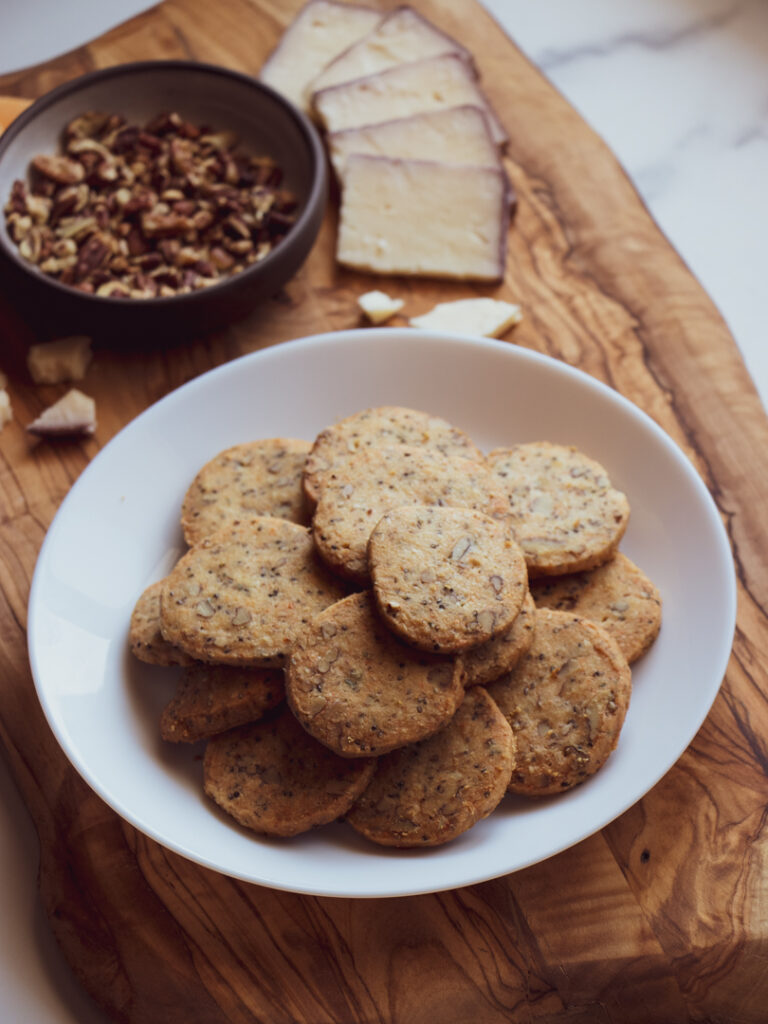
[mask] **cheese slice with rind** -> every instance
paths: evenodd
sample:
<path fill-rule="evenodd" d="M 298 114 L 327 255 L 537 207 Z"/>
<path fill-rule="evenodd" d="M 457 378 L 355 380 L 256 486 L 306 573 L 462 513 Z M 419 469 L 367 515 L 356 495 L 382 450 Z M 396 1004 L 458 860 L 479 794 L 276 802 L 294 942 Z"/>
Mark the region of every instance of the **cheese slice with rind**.
<path fill-rule="evenodd" d="M 399 65 L 388 70 L 317 91 L 313 98 L 316 114 L 328 133 L 375 124 L 426 112 L 465 105 L 481 107 L 488 118 L 491 132 L 497 146 L 506 143 L 507 135 L 475 79 L 466 61 L 453 53 Z"/>
<path fill-rule="evenodd" d="M 462 58 L 473 68 L 473 58 L 468 50 L 419 14 L 413 8 L 405 6 L 397 9 L 385 17 L 376 28 L 333 60 L 313 82 L 311 88 L 313 92 L 344 82 L 378 73 L 400 64 L 452 53 Z"/>
<path fill-rule="evenodd" d="M 377 273 L 402 274 L 494 282 L 503 276 L 509 220 L 510 186 L 502 169 L 353 155 L 348 158 L 340 215 L 336 259 L 345 266 Z"/>
<path fill-rule="evenodd" d="M 343 182 L 345 164 L 350 154 L 365 154 L 400 159 L 421 159 L 453 164 L 467 164 L 475 166 L 500 166 L 499 150 L 493 139 L 487 119 L 481 108 L 473 106 L 460 106 L 422 113 L 409 117 L 332 133 L 327 138 L 330 157 L 339 180 Z"/>
<path fill-rule="evenodd" d="M 328 63 L 372 30 L 383 18 L 382 12 L 360 5 L 341 3 L 330 0 L 310 0 L 289 26 L 275 49 L 262 67 L 259 79 L 279 92 L 301 109 L 309 110 L 307 87 Z"/>

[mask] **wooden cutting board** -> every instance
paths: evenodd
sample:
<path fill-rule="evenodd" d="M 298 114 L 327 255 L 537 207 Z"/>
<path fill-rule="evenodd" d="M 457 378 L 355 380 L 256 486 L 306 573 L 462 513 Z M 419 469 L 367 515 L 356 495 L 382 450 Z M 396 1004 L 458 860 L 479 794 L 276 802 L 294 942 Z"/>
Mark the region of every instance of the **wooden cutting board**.
<path fill-rule="evenodd" d="M 767 670 L 768 422 L 733 342 L 715 308 L 657 228 L 611 153 L 477 5 L 468 0 L 417 0 L 417 8 L 475 52 L 484 84 L 510 134 L 508 169 L 519 196 L 506 280 L 500 289 L 367 278 L 335 268 L 333 209 L 309 261 L 283 294 L 230 331 L 147 354 L 100 352 L 83 386 L 98 400 L 99 428 L 93 441 L 58 447 L 29 444 L 21 429 L 59 390 L 31 387 L 24 372 L 24 348 L 33 339 L 5 297 L 0 330 L 16 420 L 0 434 L 0 671 L 3 683 L 0 732 L 8 760 L 40 835 L 40 894 L 53 929 L 77 977 L 113 1020 L 136 1023 L 380 1024 L 527 1021 L 576 1024 L 727 1021 L 764 1023 L 768 1014 Z M 224 360 L 300 335 L 357 326 L 354 297 L 377 284 L 405 297 L 409 313 L 422 312 L 440 298 L 492 293 L 522 303 L 526 317 L 511 341 L 551 354 L 605 381 L 646 410 L 688 453 L 714 495 L 732 541 L 739 582 L 739 620 L 730 668 L 710 716 L 677 765 L 643 800 L 602 832 L 547 862 L 496 881 L 439 895 L 374 901 L 300 897 L 243 884 L 195 866 L 135 832 L 102 803 L 72 770 L 45 723 L 30 677 L 24 634 L 28 591 L 38 549 L 62 497 L 94 454 L 131 418 L 171 389 Z M 168 0 L 162 5 L 66 57 L 0 82 L 0 91 L 33 97 L 87 70 L 129 60 L 190 56 L 254 73 L 299 5 L 299 0 Z"/>

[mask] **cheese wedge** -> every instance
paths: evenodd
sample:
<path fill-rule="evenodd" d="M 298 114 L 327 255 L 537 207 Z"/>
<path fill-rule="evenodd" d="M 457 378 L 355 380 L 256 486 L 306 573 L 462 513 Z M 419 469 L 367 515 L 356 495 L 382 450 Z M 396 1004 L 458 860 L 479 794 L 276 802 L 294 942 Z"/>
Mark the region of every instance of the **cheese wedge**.
<path fill-rule="evenodd" d="M 345 266 L 377 273 L 403 274 L 495 282 L 503 276 L 509 220 L 509 184 L 501 168 L 445 164 L 423 161 L 400 160 L 364 155 L 351 155 L 347 162 L 337 245 L 337 260 Z"/>
<path fill-rule="evenodd" d="M 522 320 L 522 313 L 518 305 L 495 299 L 480 297 L 452 301 L 438 304 L 427 313 L 410 319 L 410 325 L 417 328 L 491 337 L 500 337 L 508 330 Z"/>
<path fill-rule="evenodd" d="M 313 96 L 315 112 L 328 132 L 335 132 L 379 123 L 426 112 L 465 105 L 481 107 L 488 118 L 494 142 L 501 146 L 508 137 L 474 78 L 466 61 L 453 53 L 397 66 L 382 72 L 320 90 Z"/>
<path fill-rule="evenodd" d="M 27 432 L 42 437 L 86 436 L 93 434 L 96 428 L 96 407 L 93 399 L 76 389 L 71 389 L 61 398 L 42 412 L 39 417 L 27 426 Z"/>
<path fill-rule="evenodd" d="M 301 109 L 309 111 L 307 88 L 328 63 L 372 30 L 382 19 L 383 13 L 361 5 L 341 3 L 330 0 L 310 0 L 289 26 L 276 48 L 262 67 L 259 79 L 279 92 Z"/>
<path fill-rule="evenodd" d="M 330 157 L 339 180 L 343 182 L 345 164 L 350 154 L 376 155 L 399 159 L 420 159 L 452 164 L 468 164 L 476 166 L 500 166 L 500 159 L 498 149 L 491 134 L 487 119 L 479 107 L 463 106 L 428 112 L 378 124 L 331 133 L 327 138 Z"/>
<path fill-rule="evenodd" d="M 87 336 L 72 336 L 30 346 L 27 355 L 27 365 L 33 381 L 38 384 L 51 384 L 66 381 L 78 381 L 83 378 L 92 358 L 91 339 Z"/>
<path fill-rule="evenodd" d="M 400 64 L 452 53 L 467 61 L 470 68 L 474 67 L 472 56 L 467 49 L 433 25 L 410 7 L 405 6 L 397 9 L 384 18 L 375 29 L 333 60 L 312 83 L 311 90 L 315 92 L 333 85 L 374 74 Z"/>

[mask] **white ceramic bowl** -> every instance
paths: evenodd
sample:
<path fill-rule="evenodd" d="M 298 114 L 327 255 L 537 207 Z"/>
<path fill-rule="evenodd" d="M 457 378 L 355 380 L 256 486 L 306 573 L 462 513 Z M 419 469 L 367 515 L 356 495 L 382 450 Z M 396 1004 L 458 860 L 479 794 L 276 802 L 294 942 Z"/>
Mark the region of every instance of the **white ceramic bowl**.
<path fill-rule="evenodd" d="M 668 436 L 634 405 L 590 377 L 555 360 L 505 343 L 399 329 L 376 329 L 323 335 L 274 347 L 220 367 L 172 393 L 133 421 L 93 460 L 66 497 L 42 547 L 33 582 L 29 612 L 29 649 L 35 681 L 48 721 L 70 760 L 96 792 L 129 822 L 164 845 L 204 865 L 242 879 L 287 890 L 341 896 L 388 896 L 442 890 L 502 875 L 551 856 L 595 832 L 636 802 L 666 773 L 693 739 L 716 695 L 727 664 L 735 622 L 735 576 L 728 542 L 716 506 L 690 463 Z M 483 449 L 521 441 L 546 440 L 576 445 L 605 465 L 616 485 L 627 493 L 633 511 L 621 549 L 657 583 L 664 601 L 663 629 L 653 649 L 633 667 L 634 694 L 618 747 L 599 774 L 565 795 L 536 801 L 507 798 L 492 816 L 449 845 L 429 850 L 399 851 L 372 846 L 340 823 L 288 841 L 269 841 L 239 827 L 203 796 L 199 747 L 173 746 L 159 740 L 158 714 L 173 693 L 176 671 L 143 666 L 129 656 L 127 640 L 130 612 L 142 589 L 168 571 L 184 548 L 178 521 L 181 499 L 196 470 L 219 450 L 243 440 L 273 436 L 313 438 L 322 427 L 361 408 L 381 404 L 406 405 L 440 415 L 465 429 Z"/>

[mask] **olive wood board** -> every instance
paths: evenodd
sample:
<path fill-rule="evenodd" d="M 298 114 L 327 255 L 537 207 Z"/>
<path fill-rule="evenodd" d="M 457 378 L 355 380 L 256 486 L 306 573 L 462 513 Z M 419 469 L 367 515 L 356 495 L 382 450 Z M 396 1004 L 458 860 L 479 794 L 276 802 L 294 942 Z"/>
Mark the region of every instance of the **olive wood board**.
<path fill-rule="evenodd" d="M 398 1024 L 530 1021 L 539 1024 L 639 1024 L 717 1021 L 763 1024 L 768 1017 L 768 780 L 768 634 L 765 624 L 768 584 L 768 421 L 733 340 L 711 301 L 658 229 L 611 152 L 473 0 L 415 0 L 418 10 L 474 52 L 485 88 L 510 136 L 506 165 L 519 199 L 504 283 L 495 288 L 413 279 L 388 280 L 342 270 L 334 263 L 335 205 L 306 265 L 281 294 L 228 331 L 182 344 L 167 338 L 152 351 L 101 350 L 81 386 L 96 399 L 100 423 L 93 439 L 65 445 L 31 443 L 22 429 L 61 389 L 32 386 L 24 368 L 25 347 L 36 340 L 7 297 L 0 299 L 2 358 L 17 419 L 0 434 L 0 669 L 3 681 L 0 732 L 6 758 L 38 831 L 41 853 L 40 894 L 53 931 L 77 978 L 112 1020 L 137 1024 L 183 1020 L 188 1024 Z M 374 286 L 403 297 L 412 316 L 447 298 L 487 294 L 521 303 L 526 317 L 508 341 L 555 356 L 611 385 L 646 411 L 687 453 L 714 496 L 731 540 L 739 586 L 739 613 L 734 649 L 719 696 L 695 740 L 669 773 L 636 805 L 599 833 L 546 862 L 494 881 L 441 894 L 377 900 L 317 898 L 283 893 L 222 877 L 168 851 L 126 824 L 91 791 L 68 762 L 46 723 L 31 680 L 25 638 L 26 604 L 37 552 L 58 505 L 89 460 L 139 412 L 180 384 L 229 359 L 295 337 L 360 325 L 354 298 Z M 0 93 L 34 97 L 88 70 L 138 59 L 190 57 L 255 73 L 299 7 L 297 0 L 168 0 L 88 45 L 49 63 L 0 80 Z"/>

